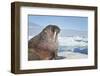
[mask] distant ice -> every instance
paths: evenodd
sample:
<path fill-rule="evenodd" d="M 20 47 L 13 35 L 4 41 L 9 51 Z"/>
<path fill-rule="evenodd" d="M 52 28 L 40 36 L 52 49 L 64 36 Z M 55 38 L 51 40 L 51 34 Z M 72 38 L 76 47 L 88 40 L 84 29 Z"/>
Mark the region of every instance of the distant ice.
<path fill-rule="evenodd" d="M 88 39 L 87 38 L 83 38 L 78 36 L 74 37 L 58 37 L 58 41 L 60 46 L 88 46 Z M 29 36 L 29 39 L 27 40 L 29 40 L 34 36 Z"/>
<path fill-rule="evenodd" d="M 83 38 L 78 36 L 74 37 L 58 37 L 59 45 L 64 46 L 87 46 L 88 45 L 87 41 L 88 42 L 87 38 Z"/>
<path fill-rule="evenodd" d="M 88 58 L 88 55 L 79 53 L 77 53 L 69 51 L 64 51 L 62 52 L 58 52 L 58 56 L 65 57 L 64 59 L 81 59 Z"/>

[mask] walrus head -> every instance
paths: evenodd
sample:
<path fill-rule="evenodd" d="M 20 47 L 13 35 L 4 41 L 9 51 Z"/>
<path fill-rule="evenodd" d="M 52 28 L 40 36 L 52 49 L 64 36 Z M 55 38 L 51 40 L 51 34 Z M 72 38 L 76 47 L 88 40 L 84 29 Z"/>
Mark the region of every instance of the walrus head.
<path fill-rule="evenodd" d="M 60 28 L 58 26 L 54 25 L 49 25 L 47 26 L 43 29 L 42 34 L 46 34 L 41 36 L 43 36 L 44 39 L 45 37 L 45 41 L 47 39 L 48 40 L 49 38 L 49 41 L 56 41 L 57 40 L 57 36 L 60 31 Z"/>

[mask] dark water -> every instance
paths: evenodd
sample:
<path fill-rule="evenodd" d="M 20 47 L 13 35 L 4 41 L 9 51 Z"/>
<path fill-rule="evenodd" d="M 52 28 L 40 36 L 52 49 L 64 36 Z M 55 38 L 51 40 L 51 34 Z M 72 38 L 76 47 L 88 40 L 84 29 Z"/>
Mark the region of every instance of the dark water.
<path fill-rule="evenodd" d="M 71 51 L 80 53 L 84 54 L 88 54 L 88 47 L 78 47 L 66 46 L 60 46 L 59 48 L 59 52 L 67 51 Z"/>
<path fill-rule="evenodd" d="M 74 52 L 78 52 L 84 54 L 88 54 L 88 48 L 74 48 Z"/>

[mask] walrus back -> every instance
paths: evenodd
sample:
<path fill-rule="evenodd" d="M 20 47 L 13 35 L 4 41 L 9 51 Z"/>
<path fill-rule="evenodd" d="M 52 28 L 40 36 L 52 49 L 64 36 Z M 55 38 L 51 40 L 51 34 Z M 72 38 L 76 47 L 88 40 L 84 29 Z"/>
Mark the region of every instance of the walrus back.
<path fill-rule="evenodd" d="M 38 35 L 34 37 L 28 41 L 28 48 L 32 48 L 37 47 L 35 46 L 39 43 L 40 37 L 39 35 Z"/>

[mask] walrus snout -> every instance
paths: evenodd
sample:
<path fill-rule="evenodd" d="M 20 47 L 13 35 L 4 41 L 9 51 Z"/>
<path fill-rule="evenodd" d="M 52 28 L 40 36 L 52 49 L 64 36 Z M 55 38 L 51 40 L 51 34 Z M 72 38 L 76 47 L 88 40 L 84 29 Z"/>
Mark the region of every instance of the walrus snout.
<path fill-rule="evenodd" d="M 55 32 L 59 33 L 60 32 L 60 28 L 57 26 L 53 26 L 53 32 L 57 31 Z"/>
<path fill-rule="evenodd" d="M 60 32 L 60 28 L 58 26 L 54 25 L 49 25 L 45 27 L 43 31 L 44 31 L 48 38 L 54 40 L 55 41 L 59 32 Z"/>

